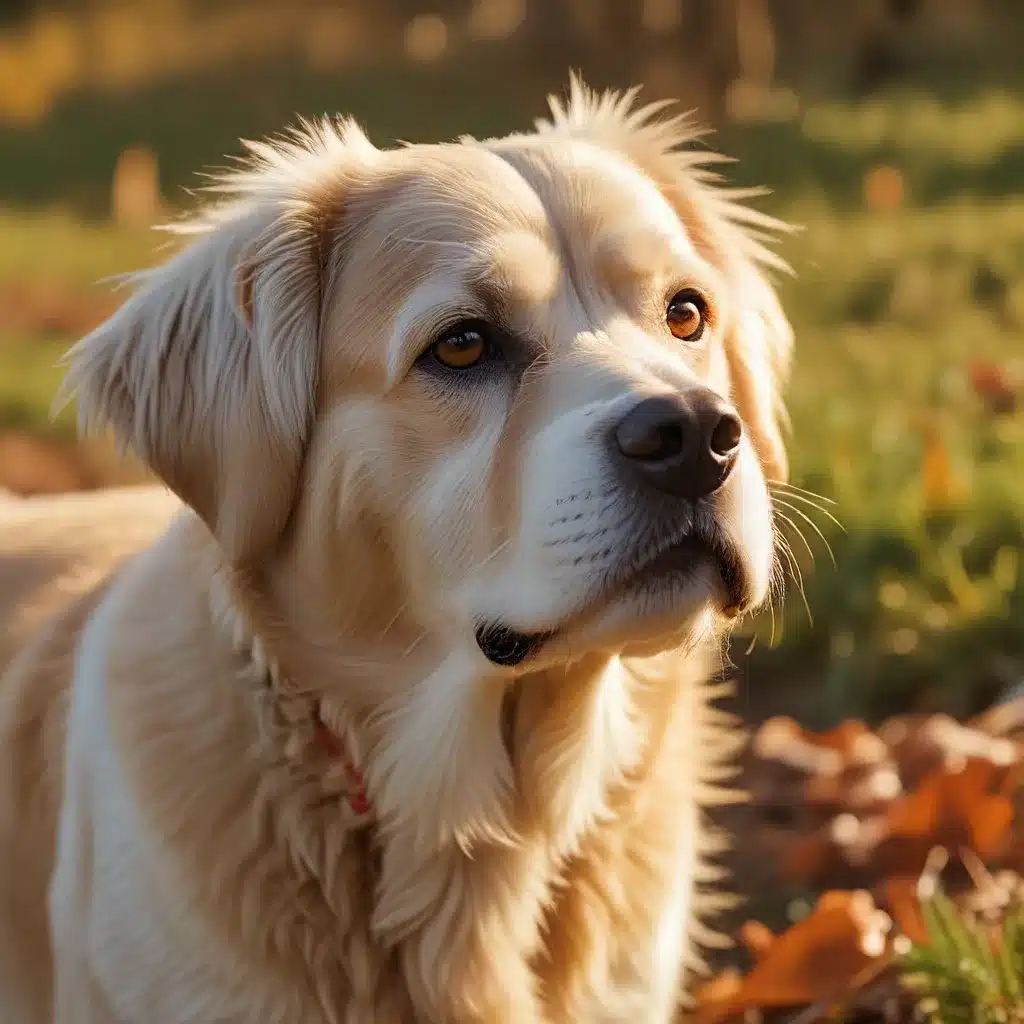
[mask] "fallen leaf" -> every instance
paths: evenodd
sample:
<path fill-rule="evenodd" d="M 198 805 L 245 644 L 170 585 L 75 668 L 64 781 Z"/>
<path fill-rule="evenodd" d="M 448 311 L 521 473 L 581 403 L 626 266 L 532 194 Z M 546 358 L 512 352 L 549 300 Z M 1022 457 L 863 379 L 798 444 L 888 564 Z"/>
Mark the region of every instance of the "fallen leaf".
<path fill-rule="evenodd" d="M 868 208 L 875 211 L 891 212 L 900 208 L 904 201 L 904 180 L 901 171 L 892 167 L 882 165 L 871 168 L 865 175 L 863 186 L 865 202 Z"/>
<path fill-rule="evenodd" d="M 831 891 L 823 894 L 811 914 L 768 942 L 762 955 L 737 988 L 733 977 L 719 987 L 705 986 L 696 994 L 696 1021 L 700 1024 L 716 1024 L 727 1021 L 748 1009 L 790 1007 L 821 1003 L 828 1004 L 841 1002 L 860 985 L 866 976 L 873 976 L 887 961 L 889 932 L 892 922 L 888 915 L 878 909 L 869 893 L 860 890 L 851 892 Z M 754 929 L 759 943 L 765 939 L 764 932 Z"/>
<path fill-rule="evenodd" d="M 1005 369 L 998 364 L 976 359 L 968 366 L 968 377 L 972 388 L 982 401 L 988 411 L 994 415 L 1009 415 L 1015 411 L 1018 398 L 1016 390 Z"/>
<path fill-rule="evenodd" d="M 918 880 L 913 878 L 892 878 L 886 880 L 881 887 L 884 901 L 898 931 L 916 945 L 928 942 L 928 934 L 918 895 Z"/>
<path fill-rule="evenodd" d="M 950 772 L 960 771 L 971 757 L 990 761 L 999 766 L 1010 765 L 1019 759 L 1020 753 L 1014 741 L 974 724 L 963 724 L 946 714 L 896 716 L 879 726 L 878 734 L 890 750 L 904 784 L 908 789 L 916 787 L 928 776 L 939 770 Z"/>
<path fill-rule="evenodd" d="M 925 505 L 931 508 L 940 508 L 950 505 L 956 496 L 951 460 L 947 446 L 937 430 L 932 427 L 925 432 L 925 441 L 921 472 L 922 489 Z"/>
<path fill-rule="evenodd" d="M 775 934 L 764 923 L 754 920 L 749 920 L 741 927 L 740 936 L 742 942 L 755 961 L 762 959 L 769 953 L 776 938 Z"/>
<path fill-rule="evenodd" d="M 1015 814 L 1014 802 L 1003 791 L 1009 777 L 1009 769 L 984 759 L 969 758 L 960 772 L 938 771 L 927 777 L 918 789 L 893 802 L 887 813 L 888 836 L 878 845 L 879 870 L 890 875 L 919 874 L 931 849 L 939 845 L 953 852 L 966 847 L 985 860 L 995 857 L 1002 852 L 1010 836 Z"/>

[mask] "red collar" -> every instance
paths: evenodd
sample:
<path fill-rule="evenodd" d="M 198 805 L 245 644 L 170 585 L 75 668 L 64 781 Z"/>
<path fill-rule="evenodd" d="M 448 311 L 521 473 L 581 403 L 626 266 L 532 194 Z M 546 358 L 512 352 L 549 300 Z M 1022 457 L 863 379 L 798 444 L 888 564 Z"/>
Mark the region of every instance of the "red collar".
<path fill-rule="evenodd" d="M 269 655 L 264 645 L 255 635 L 232 599 L 231 579 L 217 575 L 211 594 L 211 609 L 216 619 L 222 621 L 231 634 L 233 648 L 237 653 L 246 655 L 251 666 L 272 696 L 280 698 L 284 689 L 277 664 Z M 319 706 L 315 705 L 311 709 L 314 728 L 313 742 L 344 775 L 347 790 L 346 797 L 353 811 L 360 817 L 367 815 L 371 809 L 362 774 L 357 767 L 358 759 L 343 738 L 327 725 L 322 718 Z"/>
<path fill-rule="evenodd" d="M 341 761 L 347 778 L 356 789 L 348 798 L 349 803 L 355 814 L 364 815 L 370 811 L 370 805 L 365 789 L 365 784 L 361 773 L 355 766 L 343 741 L 318 718 L 315 728 L 316 741 L 329 757 Z"/>

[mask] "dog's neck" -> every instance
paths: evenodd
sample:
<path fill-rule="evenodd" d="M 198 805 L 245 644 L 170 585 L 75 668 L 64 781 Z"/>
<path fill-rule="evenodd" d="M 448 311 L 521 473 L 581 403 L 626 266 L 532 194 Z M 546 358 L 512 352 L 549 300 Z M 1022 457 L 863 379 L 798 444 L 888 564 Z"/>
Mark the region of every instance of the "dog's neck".
<path fill-rule="evenodd" d="M 326 688 L 292 666 L 291 652 L 266 623 L 272 623 L 244 582 L 222 573 L 210 595 L 215 620 L 246 664 L 253 690 L 262 692 L 289 758 L 329 780 L 328 787 L 351 801 L 363 784 L 369 804 L 366 819 L 382 852 L 381 904 L 376 908 L 393 938 L 418 925 L 417 910 L 401 904 L 401 881 L 387 885 L 387 874 L 419 870 L 443 849 L 459 848 L 468 855 L 481 846 L 539 845 L 558 861 L 573 852 L 594 822 L 608 812 L 613 793 L 639 774 L 658 746 L 667 706 L 691 679 L 681 673 L 678 653 L 633 664 L 608 654 L 595 654 L 518 679 L 514 691 L 507 676 L 480 678 L 479 658 L 457 649 L 442 653 L 418 679 L 387 682 L 388 665 L 379 666 L 381 700 L 376 707 L 349 701 L 344 680 L 333 679 Z M 333 755 L 318 738 L 318 722 L 340 741 L 343 756 Z M 694 675 L 703 673 L 703 659 L 696 658 Z M 348 767 L 356 766 L 362 778 L 356 781 Z M 395 906 L 388 906 L 387 892 L 395 893 Z M 352 692 L 366 691 L 362 680 Z"/>
<path fill-rule="evenodd" d="M 354 812 L 367 824 L 371 818 L 372 806 L 369 801 L 362 769 L 361 745 L 354 717 L 341 700 L 300 691 L 283 673 L 280 665 L 241 613 L 225 574 L 216 577 L 209 596 L 214 619 L 230 642 L 234 653 L 244 660 L 248 678 L 273 707 L 287 734 L 282 736 L 286 756 L 297 762 L 322 761 L 325 755 L 329 760 L 323 771 L 325 786 L 330 791 L 345 794 Z M 501 737 L 510 761 L 515 763 L 516 723 L 522 680 L 515 680 L 508 686 L 502 702 L 500 725 Z"/>
<path fill-rule="evenodd" d="M 276 658 L 247 620 L 240 608 L 229 575 L 223 571 L 214 576 L 209 595 L 213 620 L 242 662 L 242 673 L 256 702 L 262 706 L 261 724 L 273 726 L 274 739 L 290 762 L 316 770 L 325 791 L 345 798 L 361 824 L 369 823 L 371 812 L 362 775 L 359 737 L 352 718 L 339 702 L 326 700 L 309 691 L 303 692 L 289 681 Z"/>

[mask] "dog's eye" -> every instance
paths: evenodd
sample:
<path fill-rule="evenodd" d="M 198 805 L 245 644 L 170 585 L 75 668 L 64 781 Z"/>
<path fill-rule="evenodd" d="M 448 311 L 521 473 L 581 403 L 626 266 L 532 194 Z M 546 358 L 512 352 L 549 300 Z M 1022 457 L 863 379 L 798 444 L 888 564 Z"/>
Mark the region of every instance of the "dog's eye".
<path fill-rule="evenodd" d="M 691 289 L 686 289 L 673 296 L 666 311 L 666 322 L 672 335 L 677 339 L 694 342 L 701 338 L 706 324 L 707 303 L 699 293 Z"/>
<path fill-rule="evenodd" d="M 487 358 L 490 350 L 490 343 L 487 325 L 478 321 L 466 321 L 456 325 L 448 330 L 431 346 L 430 351 L 435 360 L 448 369 L 457 370 L 465 370 L 475 366 Z"/>

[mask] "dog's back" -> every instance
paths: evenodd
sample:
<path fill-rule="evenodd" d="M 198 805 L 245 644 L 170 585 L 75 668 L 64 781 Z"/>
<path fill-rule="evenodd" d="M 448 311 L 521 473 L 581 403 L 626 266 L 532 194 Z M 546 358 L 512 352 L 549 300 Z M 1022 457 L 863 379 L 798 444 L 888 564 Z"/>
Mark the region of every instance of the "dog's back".
<path fill-rule="evenodd" d="M 40 623 L 108 576 L 120 562 L 149 544 L 164 530 L 180 503 L 161 487 L 134 487 L 55 497 L 19 498 L 0 491 L 0 674 L 4 673 L 13 657 Z"/>
<path fill-rule="evenodd" d="M 55 498 L 21 499 L 0 494 L 0 992 L 5 993 L 0 1018 L 12 1024 L 48 1019 L 50 955 L 45 914 L 47 891 L 54 861 L 55 824 L 62 792 L 64 712 L 80 632 L 120 564 L 161 535 L 179 505 L 167 491 L 145 487 Z"/>

